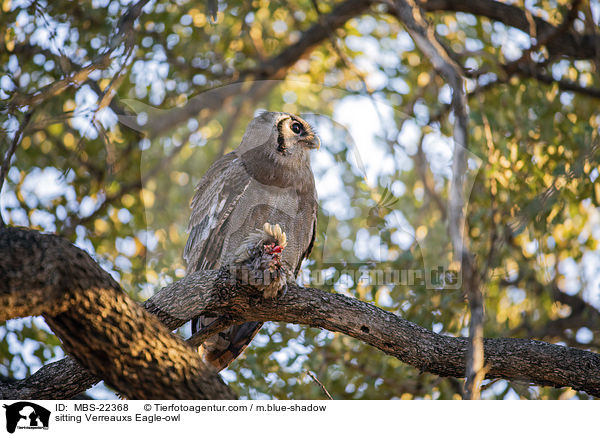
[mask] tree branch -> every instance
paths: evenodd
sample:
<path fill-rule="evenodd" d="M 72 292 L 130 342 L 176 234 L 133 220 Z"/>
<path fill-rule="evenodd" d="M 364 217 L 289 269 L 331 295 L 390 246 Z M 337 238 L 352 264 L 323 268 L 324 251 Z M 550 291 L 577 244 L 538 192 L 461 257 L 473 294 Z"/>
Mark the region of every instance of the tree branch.
<path fill-rule="evenodd" d="M 456 261 L 460 264 L 463 281 L 463 289 L 466 289 L 471 315 L 469 326 L 469 347 L 467 357 L 467 366 L 465 386 L 465 398 L 478 400 L 480 390 L 479 386 L 484 377 L 483 322 L 484 318 L 483 297 L 480 288 L 479 277 L 472 254 L 466 249 L 463 232 L 464 226 L 464 182 L 466 169 L 468 142 L 468 127 L 467 98 L 463 84 L 461 69 L 454 61 L 444 47 L 437 39 L 433 28 L 425 19 L 419 6 L 412 0 L 396 0 L 390 8 L 400 21 L 404 23 L 408 32 L 419 49 L 425 54 L 436 70 L 441 74 L 452 89 L 452 98 L 451 105 L 455 119 L 453 131 L 454 143 L 452 177 L 447 211 L 448 229 Z"/>
<path fill-rule="evenodd" d="M 133 27 L 136 19 L 141 15 L 143 7 L 147 4 L 149 0 L 140 0 L 131 6 L 121 18 L 118 25 L 110 39 L 108 48 L 105 52 L 98 56 L 88 65 L 77 70 L 31 94 L 23 95 L 18 94 L 12 97 L 6 104 L 8 108 L 13 110 L 17 108 L 28 106 L 38 106 L 48 99 L 61 93 L 65 90 L 72 86 L 78 86 L 87 81 L 91 73 L 99 69 L 105 69 L 109 67 L 112 61 L 111 56 L 115 49 L 123 42 L 128 46 L 133 46 Z"/>
<path fill-rule="evenodd" d="M 226 272 L 201 271 L 191 274 L 182 280 L 161 290 L 145 303 L 145 307 L 164 320 L 171 319 L 169 328 L 205 312 L 224 314 L 231 317 L 231 323 L 268 320 L 308 325 L 346 334 L 375 347 L 421 370 L 443 376 L 464 377 L 466 369 L 465 360 L 469 339 L 439 335 L 373 305 L 343 295 L 331 294 L 321 290 L 290 285 L 286 295 L 276 300 L 265 300 L 251 288 L 232 284 Z M 485 378 L 503 378 L 559 387 L 566 386 L 585 391 L 592 395 L 600 396 L 600 355 L 587 351 L 525 339 L 499 338 L 484 340 L 485 364 L 489 369 Z"/>
<path fill-rule="evenodd" d="M 550 74 L 543 71 L 535 64 L 529 64 L 527 65 L 519 65 L 517 66 L 514 74 L 517 74 L 523 77 L 530 77 L 542 83 L 550 85 L 556 84 L 560 90 L 564 91 L 573 92 L 588 97 L 600 99 L 600 88 L 582 86 L 575 82 L 564 79 L 557 80 Z"/>
<path fill-rule="evenodd" d="M 12 382 L 4 381 L 0 381 L 0 398 L 5 399 L 22 399 L 55 400 L 72 399 L 99 382 L 101 378 L 94 376 L 71 357 L 67 357 L 58 361 L 45 365 L 33 374 L 25 379 L 19 380 Z"/>
<path fill-rule="evenodd" d="M 0 168 L 0 193 L 10 166 L 10 163 L 18 145 L 19 144 L 30 121 L 32 116 L 35 109 L 33 109 L 26 113 L 24 118 L 19 127 L 15 133 L 12 141 L 9 148 L 5 152 Z M 5 224 L 0 213 L 0 227 L 4 227 Z"/>
<path fill-rule="evenodd" d="M 349 20 L 354 17 L 361 15 L 372 4 L 376 2 L 372 0 L 347 0 L 334 7 L 329 14 L 324 15 L 320 15 L 318 21 L 305 31 L 297 42 L 289 46 L 278 55 L 267 61 L 261 64 L 258 68 L 244 72 L 239 76 L 243 77 L 250 75 L 258 80 L 265 79 L 279 79 L 283 78 L 288 68 L 294 64 L 300 59 L 309 53 L 319 44 L 332 35 L 335 30 L 343 26 Z"/>
<path fill-rule="evenodd" d="M 190 399 L 235 399 L 233 393 L 195 351 L 174 335 L 154 317 L 128 297 L 110 275 L 100 268 L 85 252 L 59 237 L 21 228 L 5 228 L 0 231 L 0 320 L 31 315 L 43 315 L 51 328 L 62 341 L 64 348 L 92 373 L 103 378 L 119 392 L 129 398 L 149 399 L 154 398 Z M 8 393 L 2 392 L 2 398 Z"/>
<path fill-rule="evenodd" d="M 446 11 L 468 13 L 502 22 L 506 25 L 519 29 L 528 34 L 530 33 L 530 22 L 525 11 L 519 7 L 493 0 L 480 0 L 476 1 L 462 0 L 428 0 L 421 2 L 421 7 L 428 12 Z M 538 40 L 543 40 L 548 35 L 556 35 L 546 42 L 550 56 L 564 56 L 574 59 L 595 59 L 600 42 L 600 36 L 594 33 L 584 34 L 578 34 L 572 31 L 561 33 L 557 27 L 538 17 L 532 17 L 535 25 L 535 33 Z"/>
<path fill-rule="evenodd" d="M 159 116 L 151 119 L 143 126 L 135 127 L 137 123 L 134 117 L 120 117 L 120 121 L 132 128 L 148 132 L 150 136 L 160 135 L 172 129 L 179 124 L 198 114 L 204 109 L 211 111 L 218 109 L 235 96 L 241 100 L 248 98 L 252 99 L 263 92 L 265 87 L 273 86 L 268 81 L 283 79 L 287 70 L 313 50 L 315 46 L 327 39 L 334 30 L 344 25 L 348 20 L 361 14 L 374 2 L 370 0 L 347 0 L 334 8 L 329 14 L 320 16 L 319 21 L 304 31 L 297 42 L 287 47 L 277 55 L 264 61 L 258 67 L 240 72 L 236 82 L 204 92 L 190 99 L 185 106 L 165 111 Z"/>
<path fill-rule="evenodd" d="M 343 333 L 369 344 L 400 360 L 421 370 L 442 376 L 464 377 L 466 372 L 466 359 L 469 342 L 467 338 L 439 335 L 370 304 L 343 295 L 331 294 L 321 290 L 290 285 L 286 294 L 277 300 L 266 300 L 253 288 L 232 282 L 228 271 L 198 271 L 162 289 L 143 305 L 170 329 L 177 328 L 193 317 L 206 313 L 226 315 L 231 324 L 250 321 L 278 321 L 306 325 Z M 483 340 L 485 356 L 486 377 L 525 381 L 541 385 L 560 387 L 567 386 L 600 397 L 600 355 L 587 351 L 526 339 L 496 338 Z M 82 380 L 81 390 L 85 389 L 89 380 L 77 373 L 68 358 L 44 367 L 30 378 L 44 376 L 46 380 L 52 380 L 50 375 L 71 365 L 73 379 Z M 18 267 L 21 257 L 12 255 L 7 262 L 7 256 L 0 256 L 0 283 L 14 283 L 6 279 L 8 272 Z M 33 274 L 30 280 L 37 284 L 58 283 L 39 274 Z M 60 252 L 81 251 L 65 242 L 58 245 Z M 20 384 L 21 391 L 9 390 L 23 398 L 28 393 L 26 384 Z M 9 232 L 38 233 L 34 231 L 6 229 L 0 231 L 2 238 Z M 9 302 L 1 297 L 0 304 L 4 313 L 11 311 Z M 90 360 L 104 351 L 88 350 Z M 35 394 L 48 398 L 51 387 L 46 385 L 47 391 Z M 63 335 L 78 334 L 68 329 L 57 332 Z M 61 239 L 51 236 L 42 236 L 55 242 Z M 123 343 L 125 353 L 133 344 Z M 97 265 L 91 265 L 93 271 L 101 271 Z M 39 311 L 47 304 L 43 300 L 39 305 Z M 32 253 L 38 253 L 37 249 L 29 247 Z M 64 377 L 53 384 L 65 381 Z M 6 395 L 3 387 L 0 394 Z"/>

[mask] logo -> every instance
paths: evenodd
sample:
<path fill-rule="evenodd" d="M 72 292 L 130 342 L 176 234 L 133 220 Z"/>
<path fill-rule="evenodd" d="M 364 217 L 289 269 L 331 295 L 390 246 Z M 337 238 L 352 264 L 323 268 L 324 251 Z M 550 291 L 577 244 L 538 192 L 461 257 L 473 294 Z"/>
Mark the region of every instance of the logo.
<path fill-rule="evenodd" d="M 50 415 L 50 411 L 34 403 L 23 401 L 21 402 L 17 402 L 10 405 L 2 405 L 6 410 L 6 428 L 9 433 L 14 433 L 16 429 L 48 429 Z"/>

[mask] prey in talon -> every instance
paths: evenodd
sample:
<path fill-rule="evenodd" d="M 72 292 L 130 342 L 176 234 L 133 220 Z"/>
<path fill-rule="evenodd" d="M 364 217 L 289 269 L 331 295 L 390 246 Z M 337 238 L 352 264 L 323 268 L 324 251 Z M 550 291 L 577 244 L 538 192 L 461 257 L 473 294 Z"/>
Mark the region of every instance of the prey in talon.
<path fill-rule="evenodd" d="M 287 245 L 287 237 L 278 224 L 272 225 L 266 222 L 262 229 L 258 229 L 247 237 L 236 253 L 236 257 L 233 266 L 234 273 L 238 280 L 244 281 L 262 291 L 265 298 L 275 298 L 281 290 L 284 294 L 290 273 L 281 260 L 282 253 Z"/>

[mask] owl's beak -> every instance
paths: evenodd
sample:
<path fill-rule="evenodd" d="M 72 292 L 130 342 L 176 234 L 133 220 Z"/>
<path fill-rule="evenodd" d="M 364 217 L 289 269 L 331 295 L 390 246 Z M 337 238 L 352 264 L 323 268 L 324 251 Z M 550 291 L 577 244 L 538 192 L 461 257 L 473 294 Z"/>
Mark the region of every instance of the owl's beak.
<path fill-rule="evenodd" d="M 313 139 L 309 141 L 306 142 L 306 146 L 311 149 L 319 149 L 321 145 L 321 143 L 320 138 L 316 135 L 314 135 Z"/>

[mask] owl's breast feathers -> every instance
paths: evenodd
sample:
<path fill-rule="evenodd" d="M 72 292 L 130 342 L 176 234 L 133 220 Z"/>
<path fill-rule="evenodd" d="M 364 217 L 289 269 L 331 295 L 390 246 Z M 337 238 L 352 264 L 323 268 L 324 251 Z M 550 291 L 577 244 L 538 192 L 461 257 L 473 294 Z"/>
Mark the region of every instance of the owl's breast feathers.
<path fill-rule="evenodd" d="M 232 260 L 237 249 L 247 236 L 265 223 L 279 224 L 288 237 L 289 245 L 283 255 L 283 260 L 291 271 L 297 272 L 302 259 L 309 254 L 317 212 L 317 204 L 314 180 L 310 167 L 303 168 L 308 173 L 295 175 L 302 176 L 293 181 L 289 178 L 288 168 L 282 168 L 279 175 L 275 168 L 267 166 L 263 172 L 257 171 L 257 167 L 248 161 L 249 156 L 239 157 L 235 151 L 222 158 L 213 165 L 199 184 L 192 202 L 192 213 L 188 230 L 190 234 L 183 254 L 191 272 L 200 269 L 216 269 Z"/>

